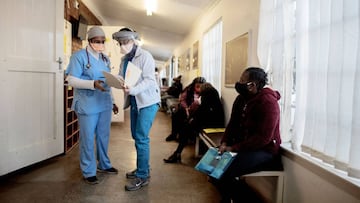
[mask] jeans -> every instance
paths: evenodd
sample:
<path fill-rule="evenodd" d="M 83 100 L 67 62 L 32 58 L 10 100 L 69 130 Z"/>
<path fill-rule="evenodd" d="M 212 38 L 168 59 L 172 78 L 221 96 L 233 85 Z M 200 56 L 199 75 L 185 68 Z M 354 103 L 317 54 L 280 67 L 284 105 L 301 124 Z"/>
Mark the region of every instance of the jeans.
<path fill-rule="evenodd" d="M 85 178 L 93 176 L 96 176 L 97 164 L 98 159 L 98 167 L 101 169 L 107 169 L 112 167 L 107 153 L 109 141 L 111 120 L 111 110 L 106 111 L 90 115 L 78 114 L 78 118 L 80 130 L 80 167 Z M 96 159 L 95 155 L 94 138 L 96 141 Z"/>
<path fill-rule="evenodd" d="M 132 136 L 135 141 L 135 146 L 137 154 L 137 166 L 136 176 L 140 178 L 149 178 L 149 172 L 150 168 L 149 164 L 150 154 L 150 142 L 149 133 L 153 122 L 157 112 L 159 108 L 159 104 L 154 104 L 150 106 L 142 108 L 139 110 L 137 109 L 136 102 L 131 102 L 131 110 L 130 114 L 131 126 L 131 130 Z"/>

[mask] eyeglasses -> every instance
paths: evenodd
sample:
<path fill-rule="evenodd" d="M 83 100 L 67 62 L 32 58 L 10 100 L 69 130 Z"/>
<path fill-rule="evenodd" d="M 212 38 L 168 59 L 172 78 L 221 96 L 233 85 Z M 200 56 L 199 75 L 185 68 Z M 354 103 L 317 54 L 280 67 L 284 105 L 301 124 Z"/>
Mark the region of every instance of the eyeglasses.
<path fill-rule="evenodd" d="M 100 44 L 104 44 L 105 42 L 105 40 L 92 40 L 91 43 Z"/>

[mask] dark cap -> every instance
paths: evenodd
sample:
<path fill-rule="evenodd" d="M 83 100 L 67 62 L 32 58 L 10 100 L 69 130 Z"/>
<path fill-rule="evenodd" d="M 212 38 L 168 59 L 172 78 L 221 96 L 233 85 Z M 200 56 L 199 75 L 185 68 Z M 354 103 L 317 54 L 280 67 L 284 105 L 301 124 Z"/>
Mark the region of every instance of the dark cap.
<path fill-rule="evenodd" d="M 175 81 L 180 81 L 182 76 L 183 75 L 179 75 L 179 76 L 172 79 Z"/>

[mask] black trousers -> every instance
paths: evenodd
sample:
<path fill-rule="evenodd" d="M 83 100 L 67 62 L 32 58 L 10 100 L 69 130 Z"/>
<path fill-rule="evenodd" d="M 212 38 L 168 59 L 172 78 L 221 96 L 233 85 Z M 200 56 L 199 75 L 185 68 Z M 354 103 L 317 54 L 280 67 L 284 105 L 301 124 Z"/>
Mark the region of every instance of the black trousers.
<path fill-rule="evenodd" d="M 179 107 L 177 111 L 173 113 L 172 113 L 171 117 L 172 121 L 172 128 L 171 133 L 173 136 L 177 136 L 181 130 L 184 126 L 186 122 L 187 117 L 185 109 Z"/>
<path fill-rule="evenodd" d="M 236 177 L 255 172 L 262 170 L 262 165 L 266 165 L 268 163 L 273 161 L 274 157 L 271 153 L 264 151 L 252 151 L 250 152 L 239 152 L 232 163 L 223 175 L 220 180 L 216 180 L 212 179 L 211 182 L 215 185 L 222 197 L 222 202 L 229 202 L 231 199 L 234 202 L 241 202 L 248 203 L 261 202 L 254 193 L 245 182 L 246 181 L 236 179 Z"/>
<path fill-rule="evenodd" d="M 194 121 L 194 123 L 190 123 L 187 121 L 185 121 L 182 125 L 180 130 L 179 133 L 179 137 L 178 142 L 179 142 L 178 146 L 176 150 L 176 153 L 181 153 L 185 147 L 188 143 L 189 139 L 193 139 L 194 138 L 198 135 L 200 128 L 200 126 L 197 126 Z"/>

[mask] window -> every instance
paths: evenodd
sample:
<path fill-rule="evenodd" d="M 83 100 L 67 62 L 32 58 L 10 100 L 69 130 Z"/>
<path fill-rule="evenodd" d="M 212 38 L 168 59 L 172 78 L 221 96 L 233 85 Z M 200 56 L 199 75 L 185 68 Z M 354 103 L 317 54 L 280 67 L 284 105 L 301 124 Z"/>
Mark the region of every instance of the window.
<path fill-rule="evenodd" d="M 222 20 L 220 20 L 206 32 L 203 37 L 202 56 L 202 76 L 209 82 L 217 89 L 220 94 L 221 90 L 221 76 L 222 54 Z"/>
<path fill-rule="evenodd" d="M 260 64 L 268 74 L 270 85 L 280 92 L 281 96 L 280 104 L 281 114 L 281 123 L 280 130 L 283 142 L 290 141 L 291 137 L 292 123 L 294 105 L 293 101 L 295 96 L 294 86 L 295 56 L 295 0 L 272 0 L 270 1 L 261 1 L 258 41 L 258 55 Z"/>
<path fill-rule="evenodd" d="M 294 148 L 308 153 L 324 162 L 332 165 L 336 168 L 347 172 L 350 177 L 360 178 L 360 154 L 357 145 L 360 141 L 360 82 L 360 68 L 359 64 L 360 58 L 360 13 L 358 0 L 338 0 L 334 1 L 310 0 L 297 1 L 293 0 L 261 0 L 258 51 L 261 65 L 266 68 L 271 75 L 274 87 L 278 88 L 283 95 L 281 103 L 282 114 L 285 118 L 289 115 L 288 108 L 291 104 L 291 91 L 295 90 L 296 95 L 295 99 L 296 107 L 294 114 L 294 127 L 290 138 Z M 281 125 L 282 133 L 290 134 L 291 119 L 281 119 Z M 292 77 L 296 75 L 296 88 Z M 296 31 L 296 37 L 290 37 L 294 35 L 292 30 Z M 295 19 L 294 23 L 290 19 Z"/>

